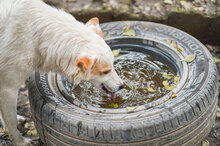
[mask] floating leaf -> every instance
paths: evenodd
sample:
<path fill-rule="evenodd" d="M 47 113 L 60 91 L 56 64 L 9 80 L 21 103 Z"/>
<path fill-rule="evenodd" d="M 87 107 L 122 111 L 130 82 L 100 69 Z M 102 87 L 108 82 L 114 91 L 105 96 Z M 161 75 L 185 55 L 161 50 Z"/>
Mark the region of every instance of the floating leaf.
<path fill-rule="evenodd" d="M 174 78 L 174 76 L 172 75 L 168 75 L 164 78 L 169 79 Z"/>
<path fill-rule="evenodd" d="M 220 107 L 218 107 L 217 112 L 217 116 L 219 119 L 220 115 Z"/>
<path fill-rule="evenodd" d="M 192 54 L 194 55 L 187 55 L 184 59 L 185 62 L 189 63 L 193 61 L 196 57 L 196 54 Z"/>
<path fill-rule="evenodd" d="M 109 104 L 109 107 L 112 108 L 118 108 L 118 104 L 117 103 L 113 103 L 113 102 Z"/>
<path fill-rule="evenodd" d="M 164 89 L 169 90 L 173 90 L 176 86 L 177 85 L 173 84 L 169 86 L 165 86 Z"/>
<path fill-rule="evenodd" d="M 38 135 L 37 134 L 37 133 L 36 129 L 31 129 L 27 131 L 27 135 L 32 136 Z"/>
<path fill-rule="evenodd" d="M 126 32 L 123 33 L 123 35 L 130 36 L 136 36 L 136 34 L 134 30 L 129 28 L 130 29 L 126 29 Z"/>
<path fill-rule="evenodd" d="M 180 79 L 180 77 L 179 76 L 175 76 L 174 79 L 175 82 L 178 83 Z"/>
<path fill-rule="evenodd" d="M 209 146 L 210 144 L 208 140 L 204 140 L 202 143 L 202 146 Z"/>
<path fill-rule="evenodd" d="M 117 57 L 119 55 L 120 51 L 115 49 L 115 50 L 112 51 L 114 56 Z"/>
<path fill-rule="evenodd" d="M 161 83 L 165 86 L 164 87 L 170 86 L 167 80 L 166 80 Z"/>
<path fill-rule="evenodd" d="M 155 92 L 157 91 L 152 88 L 153 87 L 148 87 L 147 91 L 148 90 L 150 92 Z"/>
<path fill-rule="evenodd" d="M 169 75 L 165 72 L 162 72 L 163 77 L 166 79 L 170 79 L 174 77 L 175 76 Z"/>
<path fill-rule="evenodd" d="M 215 63 L 219 63 L 220 62 L 220 58 L 214 57 L 213 58 Z"/>
<path fill-rule="evenodd" d="M 133 110 L 137 107 L 135 106 L 130 106 L 132 107 L 127 107 L 128 110 Z"/>
<path fill-rule="evenodd" d="M 171 96 L 171 100 L 172 99 L 176 97 L 176 93 L 174 92 L 172 92 Z"/>

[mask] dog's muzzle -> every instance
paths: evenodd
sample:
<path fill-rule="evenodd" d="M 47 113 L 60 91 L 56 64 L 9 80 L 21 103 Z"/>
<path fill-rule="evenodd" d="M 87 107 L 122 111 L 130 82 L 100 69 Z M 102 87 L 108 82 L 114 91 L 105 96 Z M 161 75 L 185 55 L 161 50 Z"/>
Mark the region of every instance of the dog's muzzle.
<path fill-rule="evenodd" d="M 105 92 L 112 101 L 114 101 L 116 97 L 116 92 L 112 92 L 109 90 L 108 90 L 106 86 L 102 83 L 100 86 L 101 89 L 103 89 L 101 90 Z M 124 87 L 124 85 L 120 85 L 118 89 L 119 90 L 123 89 Z"/>

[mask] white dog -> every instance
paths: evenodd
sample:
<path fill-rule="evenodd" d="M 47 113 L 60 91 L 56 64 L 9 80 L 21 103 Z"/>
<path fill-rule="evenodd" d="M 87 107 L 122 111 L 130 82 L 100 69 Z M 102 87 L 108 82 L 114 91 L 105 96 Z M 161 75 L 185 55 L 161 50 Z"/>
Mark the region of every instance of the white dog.
<path fill-rule="evenodd" d="M 96 86 L 115 98 L 115 93 L 123 87 L 123 83 L 115 71 L 113 65 L 114 57 L 109 47 L 101 37 L 102 33 L 97 18 L 93 18 L 85 25 L 79 22 L 73 17 L 63 11 L 50 7 L 40 0 L 0 0 L 0 111 L 5 128 L 9 135 L 15 145 L 27 145 L 30 141 L 21 136 L 17 129 L 16 107 L 17 105 L 17 91 L 19 87 L 32 71 L 48 72 L 52 71 L 63 75 L 77 84 L 82 80 L 86 80 L 91 82 Z"/>

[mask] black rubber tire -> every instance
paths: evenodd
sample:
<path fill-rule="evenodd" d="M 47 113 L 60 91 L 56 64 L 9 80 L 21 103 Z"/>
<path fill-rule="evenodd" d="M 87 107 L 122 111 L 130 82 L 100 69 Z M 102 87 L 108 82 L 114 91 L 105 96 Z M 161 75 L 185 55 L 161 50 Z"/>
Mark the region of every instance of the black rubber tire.
<path fill-rule="evenodd" d="M 155 39 L 159 41 L 168 40 L 174 40 L 182 47 L 182 51 L 187 54 L 197 54 L 196 60 L 189 64 L 190 74 L 181 90 L 177 92 L 177 97 L 158 105 L 141 111 L 115 114 L 91 111 L 75 106 L 62 97 L 59 90 L 54 90 L 56 85 L 52 84 L 47 74 L 33 73 L 30 78 L 29 86 L 29 94 L 33 118 L 39 135 L 45 145 L 103 145 L 165 145 L 185 145 L 190 146 L 199 145 L 204 138 L 210 131 L 216 116 L 218 93 L 217 77 L 218 75 L 216 66 L 209 51 L 197 40 L 191 36 L 177 29 L 167 26 L 155 23 L 145 22 L 129 21 L 131 28 L 135 30 L 136 34 L 134 37 L 146 37 Z M 106 38 L 116 37 L 127 37 L 120 34 L 127 22 L 113 22 L 102 24 L 103 33 Z"/>

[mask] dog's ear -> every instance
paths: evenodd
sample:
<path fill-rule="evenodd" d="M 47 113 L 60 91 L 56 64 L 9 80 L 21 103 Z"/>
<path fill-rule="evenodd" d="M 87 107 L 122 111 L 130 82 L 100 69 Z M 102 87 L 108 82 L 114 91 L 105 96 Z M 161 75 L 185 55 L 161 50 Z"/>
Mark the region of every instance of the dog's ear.
<path fill-rule="evenodd" d="M 89 69 L 92 65 L 92 59 L 88 57 L 81 57 L 83 58 L 79 58 L 77 61 L 76 65 L 80 70 L 81 71 L 83 72 Z"/>
<path fill-rule="evenodd" d="M 96 17 L 94 17 L 90 19 L 86 24 L 86 26 L 100 36 L 103 37 L 103 34 L 99 24 L 99 19 Z"/>

